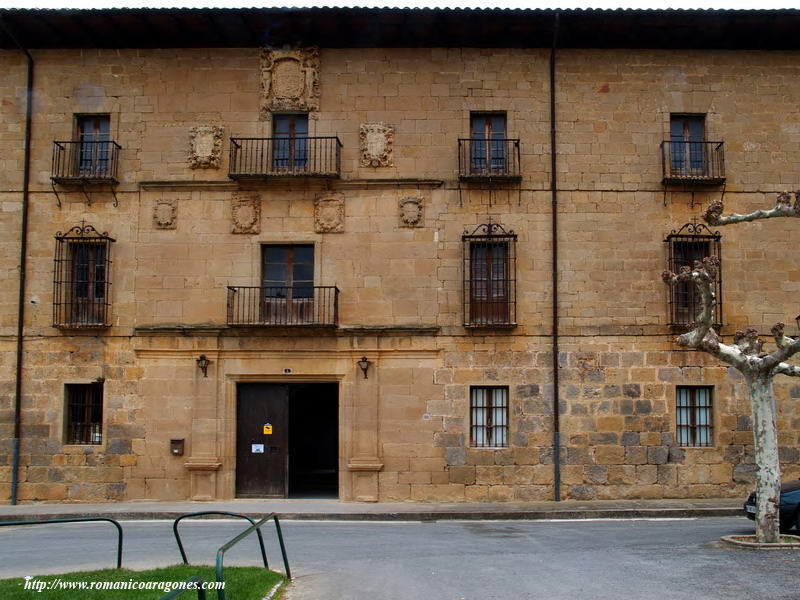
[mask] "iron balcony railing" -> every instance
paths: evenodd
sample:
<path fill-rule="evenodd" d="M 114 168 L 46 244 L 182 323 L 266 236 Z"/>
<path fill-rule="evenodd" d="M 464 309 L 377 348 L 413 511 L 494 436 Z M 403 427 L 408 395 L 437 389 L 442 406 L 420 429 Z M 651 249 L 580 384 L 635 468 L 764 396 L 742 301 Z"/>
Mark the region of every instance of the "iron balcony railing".
<path fill-rule="evenodd" d="M 459 146 L 459 175 L 461 179 L 508 179 L 512 180 L 521 178 L 520 161 L 520 139 L 502 138 L 463 138 L 458 140 Z"/>
<path fill-rule="evenodd" d="M 725 182 L 724 142 L 686 141 L 663 141 L 661 144 L 663 183 L 668 184 L 691 183 L 698 184 L 719 185 Z"/>
<path fill-rule="evenodd" d="M 262 286 L 258 287 L 236 286 L 229 286 L 227 302 L 227 323 L 231 326 L 269 326 L 288 327 L 301 326 L 324 327 L 336 327 L 338 323 L 338 288 L 334 286 Z"/>
<path fill-rule="evenodd" d="M 118 183 L 117 175 L 120 145 L 113 141 L 54 141 L 51 176 L 52 181 L 59 183 Z"/>
<path fill-rule="evenodd" d="M 229 177 L 233 179 L 244 178 L 289 177 L 316 177 L 339 178 L 341 170 L 341 143 L 338 137 L 311 137 L 300 136 L 294 137 L 250 138 L 231 138 L 229 170 Z"/>

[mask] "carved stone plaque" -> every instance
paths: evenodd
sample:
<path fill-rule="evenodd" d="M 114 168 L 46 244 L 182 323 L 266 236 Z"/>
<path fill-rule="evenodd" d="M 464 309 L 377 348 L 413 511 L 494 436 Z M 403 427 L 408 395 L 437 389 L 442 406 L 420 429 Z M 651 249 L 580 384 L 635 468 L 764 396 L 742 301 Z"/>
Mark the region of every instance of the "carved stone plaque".
<path fill-rule="evenodd" d="M 260 233 L 261 209 L 261 199 L 259 193 L 249 192 L 244 193 L 241 192 L 232 194 L 231 202 L 232 212 L 232 233 L 243 234 L 255 234 Z"/>
<path fill-rule="evenodd" d="M 419 197 L 407 197 L 399 200 L 400 218 L 400 225 L 403 227 L 420 227 L 423 223 L 423 199 Z"/>
<path fill-rule="evenodd" d="M 219 126 L 207 125 L 194 126 L 190 130 L 190 148 L 189 161 L 190 167 L 194 169 L 201 168 L 220 168 L 224 128 Z"/>
<path fill-rule="evenodd" d="M 328 192 L 315 197 L 315 212 L 314 210 L 315 231 L 318 233 L 340 233 L 344 231 L 345 208 L 344 201 L 344 195 L 341 193 Z"/>
<path fill-rule="evenodd" d="M 287 50 L 264 48 L 261 55 L 261 119 L 267 118 L 270 112 L 290 110 L 311 111 L 318 110 L 320 93 L 318 76 L 319 70 L 319 49 L 314 47 Z"/>
<path fill-rule="evenodd" d="M 382 167 L 389 167 L 393 166 L 393 143 L 395 130 L 393 126 L 382 123 L 367 123 L 360 126 L 361 166 Z"/>
<path fill-rule="evenodd" d="M 157 199 L 154 204 L 153 215 L 153 224 L 156 229 L 175 229 L 177 224 L 177 199 L 173 198 L 162 198 Z"/>

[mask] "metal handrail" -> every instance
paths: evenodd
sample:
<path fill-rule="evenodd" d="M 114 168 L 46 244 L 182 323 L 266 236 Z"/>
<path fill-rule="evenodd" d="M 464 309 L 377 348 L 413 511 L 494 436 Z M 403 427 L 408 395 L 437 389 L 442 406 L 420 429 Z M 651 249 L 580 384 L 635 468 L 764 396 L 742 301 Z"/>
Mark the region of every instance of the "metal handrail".
<path fill-rule="evenodd" d="M 0 527 L 5 526 L 30 525 L 34 525 L 56 523 L 85 522 L 107 521 L 115 525 L 118 531 L 117 560 L 117 564 L 116 568 L 121 568 L 122 563 L 123 531 L 121 526 L 117 520 L 111 518 L 99 517 L 86 517 L 84 518 L 65 518 L 42 520 L 8 521 L 0 522 Z"/>
<path fill-rule="evenodd" d="M 521 147 L 519 138 L 470 137 L 472 138 L 458 138 L 458 149 L 459 177 L 464 178 L 474 178 L 483 179 L 498 178 L 515 179 L 521 177 Z M 480 151 L 476 155 L 476 149 Z"/>
<path fill-rule="evenodd" d="M 180 516 L 174 520 L 173 527 L 173 532 L 184 564 L 189 564 L 178 530 L 178 524 L 182 519 L 209 515 L 213 515 L 228 516 L 245 519 L 249 521 L 252 526 L 256 522 L 250 517 L 243 514 L 224 511 L 202 511 L 200 512 L 188 513 Z M 265 568 L 269 568 L 262 535 L 259 529 L 257 532 L 258 540 Z"/>
<path fill-rule="evenodd" d="M 184 581 L 185 584 L 192 583 L 198 583 L 197 587 L 193 589 L 197 592 L 197 600 L 206 600 L 207 596 L 206 597 L 205 589 L 201 587 L 205 582 L 200 576 L 195 576 Z M 185 587 L 178 588 L 160 597 L 159 600 L 172 600 L 179 597 L 179 596 L 188 591 L 192 591 L 191 588 Z"/>
<path fill-rule="evenodd" d="M 339 178 L 341 170 L 341 149 L 344 145 L 337 136 L 304 136 L 244 137 L 230 138 L 229 177 L 235 179 L 239 178 L 306 177 Z"/>
<path fill-rule="evenodd" d="M 287 579 L 292 578 L 281 529 L 277 515 L 273 513 L 266 514 L 259 522 L 254 522 L 252 518 L 246 515 L 222 511 L 203 511 L 182 515 L 175 520 L 173 528 L 184 563 L 188 564 L 178 532 L 177 527 L 178 522 L 183 519 L 211 514 L 243 518 L 251 522 L 251 526 L 222 546 L 217 550 L 215 572 L 217 582 L 224 583 L 224 553 L 255 530 L 259 539 L 265 569 L 269 569 L 260 529 L 271 517 L 274 521 Z M 224 589 L 218 588 L 217 593 L 218 600 L 225 600 Z"/>

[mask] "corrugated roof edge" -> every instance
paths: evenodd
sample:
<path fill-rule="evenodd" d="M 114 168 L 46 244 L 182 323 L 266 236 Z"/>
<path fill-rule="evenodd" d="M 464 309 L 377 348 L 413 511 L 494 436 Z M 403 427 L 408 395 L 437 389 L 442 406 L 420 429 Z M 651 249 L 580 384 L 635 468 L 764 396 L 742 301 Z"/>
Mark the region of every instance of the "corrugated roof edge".
<path fill-rule="evenodd" d="M 37 12 L 60 13 L 87 13 L 133 11 L 146 11 L 150 12 L 167 11 L 193 12 L 214 11 L 232 12 L 261 10 L 278 11 L 303 11 L 326 10 L 354 11 L 359 10 L 387 10 L 411 12 L 508 12 L 531 13 L 669 13 L 739 13 L 756 12 L 763 13 L 798 12 L 800 9 L 789 6 L 782 8 L 622 8 L 535 8 L 481 7 L 477 8 L 467 7 L 407 7 L 385 6 L 351 6 L 321 5 L 307 7 L 275 6 L 227 7 L 125 7 L 103 8 L 50 8 L 4 7 L 0 8 L 0 13 L 7 12 L 32 13 Z"/>

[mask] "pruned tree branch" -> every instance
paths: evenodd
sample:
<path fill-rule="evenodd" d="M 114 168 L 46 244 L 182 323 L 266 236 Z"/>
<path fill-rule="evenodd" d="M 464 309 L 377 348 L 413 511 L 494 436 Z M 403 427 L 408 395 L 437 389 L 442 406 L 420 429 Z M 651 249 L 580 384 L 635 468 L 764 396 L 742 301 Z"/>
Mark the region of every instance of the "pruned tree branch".
<path fill-rule="evenodd" d="M 800 377 L 800 367 L 781 362 L 774 368 L 773 373 L 777 374 L 781 374 L 794 377 Z"/>
<path fill-rule="evenodd" d="M 683 266 L 678 274 L 667 271 L 662 272 L 662 277 L 665 282 L 671 285 L 692 282 L 696 287 L 700 297 L 700 310 L 696 317 L 696 321 L 690 325 L 691 329 L 677 338 L 677 343 L 684 347 L 699 348 L 727 363 L 741 369 L 746 365 L 747 360 L 744 350 L 748 346 L 744 343 L 737 345 L 729 346 L 721 343 L 718 336 L 712 327 L 716 300 L 713 288 L 719 264 L 719 259 L 713 256 L 704 258 L 702 262 L 695 261 L 694 268 Z M 746 338 L 746 334 L 742 334 L 742 339 Z"/>
<path fill-rule="evenodd" d="M 775 324 L 771 330 L 777 346 L 777 349 L 764 359 L 764 368 L 771 369 L 775 367 L 795 354 L 800 351 L 800 338 L 794 339 L 789 337 L 784 334 L 784 324 L 779 322 Z"/>
<path fill-rule="evenodd" d="M 775 341 L 777 347 L 781 348 L 794 342 L 795 340 L 789 337 L 784 334 L 785 324 L 781 322 L 778 322 L 772 327 L 771 332 Z"/>
<path fill-rule="evenodd" d="M 714 200 L 708 207 L 703 217 L 707 223 L 714 226 L 719 226 L 737 223 L 777 217 L 800 217 L 800 190 L 793 193 L 794 197 L 794 203 L 792 203 L 792 193 L 788 192 L 783 192 L 778 195 L 775 208 L 767 210 L 760 209 L 751 213 L 745 214 L 732 213 L 723 217 L 724 208 L 724 204 L 722 200 Z"/>

